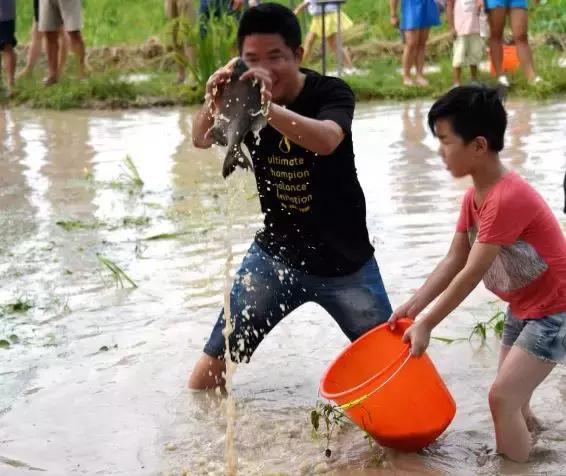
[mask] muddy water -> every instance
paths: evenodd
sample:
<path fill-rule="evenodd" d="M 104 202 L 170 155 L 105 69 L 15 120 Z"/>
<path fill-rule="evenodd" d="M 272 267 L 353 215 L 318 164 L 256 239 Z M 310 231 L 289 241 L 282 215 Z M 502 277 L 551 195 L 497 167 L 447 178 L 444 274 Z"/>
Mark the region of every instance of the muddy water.
<path fill-rule="evenodd" d="M 226 427 L 222 404 L 214 395 L 189 394 L 185 389 L 187 375 L 199 354 L 223 301 L 224 269 L 229 241 L 237 266 L 261 221 L 252 175 L 241 173 L 226 183 L 220 178 L 221 160 L 217 152 L 195 150 L 190 143 L 190 110 L 164 110 L 153 112 L 65 112 L 0 111 L 0 305 L 0 338 L 19 340 L 0 352 L 0 475 L 19 475 L 34 467 L 48 474 L 223 474 L 225 466 L 224 454 Z M 361 432 L 348 424 L 336 435 L 330 460 L 323 457 L 324 441 L 312 438 L 307 415 L 317 399 L 318 380 L 327 364 L 347 342 L 331 318 L 315 305 L 305 305 L 286 319 L 259 348 L 251 364 L 239 367 L 234 380 L 237 416 L 235 441 L 239 474 L 390 474 L 393 469 L 402 474 L 561 474 L 566 466 L 566 372 L 557 368 L 533 398 L 533 408 L 548 429 L 540 433 L 533 462 L 521 465 L 501 461 L 487 452 L 494 446 L 486 392 L 495 374 L 497 340 L 490 335 L 486 345 L 432 342 L 430 353 L 458 403 L 457 417 L 440 441 L 420 454 L 407 455 L 371 448 Z M 368 203 L 368 225 L 385 282 L 394 304 L 400 303 L 420 283 L 448 247 L 466 181 L 453 181 L 437 158 L 435 141 L 425 128 L 426 102 L 407 105 L 361 105 L 354 126 L 358 170 Z M 505 161 L 538 187 L 558 215 L 563 204 L 561 185 L 566 164 L 566 102 L 548 104 L 512 103 Z M 502 305 L 483 289 L 475 292 L 436 332 L 437 337 L 467 337 L 476 321 L 486 320 Z M 100 265 L 98 253 L 118 264 L 139 287 L 117 288 L 108 271 Z M 130 182 L 121 161 L 129 153 L 144 183 L 141 189 Z M 8 306 L 20 300 L 33 306 L 23 313 Z M 71 220 L 83 225 L 66 230 L 56 222 Z M 237 199 L 232 201 L 229 234 L 225 209 L 236 192 Z M 149 240 L 145 238 L 173 232 L 169 239 Z"/>

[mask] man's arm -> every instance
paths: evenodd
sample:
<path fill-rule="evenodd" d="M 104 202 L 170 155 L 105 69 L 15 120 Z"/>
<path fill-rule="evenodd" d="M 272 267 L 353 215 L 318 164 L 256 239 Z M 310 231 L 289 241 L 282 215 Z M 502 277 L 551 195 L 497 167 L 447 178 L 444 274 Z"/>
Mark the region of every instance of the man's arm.
<path fill-rule="evenodd" d="M 341 127 L 335 122 L 331 120 L 319 120 L 306 117 L 296 113 L 276 104 L 272 104 L 270 108 L 268 118 L 270 125 L 296 144 L 304 148 L 322 156 L 331 155 L 344 139 L 345 134 Z"/>
<path fill-rule="evenodd" d="M 264 104 L 269 104 L 267 115 L 270 125 L 298 145 L 317 154 L 324 156 L 332 154 L 345 137 L 345 132 L 338 123 L 330 119 L 314 119 L 303 116 L 271 102 L 271 95 L 272 81 L 268 71 L 262 68 L 251 68 L 242 75 L 240 80 L 257 79 L 262 85 L 262 96 Z"/>
<path fill-rule="evenodd" d="M 209 106 L 205 104 L 193 117 L 192 130 L 192 135 L 193 145 L 198 148 L 210 148 L 213 143 L 213 138 L 206 133 L 212 127 L 214 120 Z"/>

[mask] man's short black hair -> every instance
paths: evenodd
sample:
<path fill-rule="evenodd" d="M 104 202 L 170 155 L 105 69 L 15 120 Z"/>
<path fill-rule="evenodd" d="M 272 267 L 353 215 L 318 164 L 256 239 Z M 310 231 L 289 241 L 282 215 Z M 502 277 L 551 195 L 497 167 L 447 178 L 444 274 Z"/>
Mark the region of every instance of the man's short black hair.
<path fill-rule="evenodd" d="M 286 45 L 294 51 L 301 45 L 301 29 L 297 18 L 293 12 L 288 8 L 282 5 L 274 3 L 263 3 L 247 10 L 241 18 L 238 30 L 238 48 L 241 53 L 245 37 L 254 34 L 279 34 L 283 39 Z"/>
<path fill-rule="evenodd" d="M 452 89 L 437 100 L 433 105 L 428 114 L 428 125 L 435 136 L 435 123 L 440 119 L 445 119 L 449 121 L 455 134 L 461 137 L 466 145 L 477 137 L 482 136 L 487 140 L 489 148 L 495 152 L 500 152 L 504 146 L 504 136 L 507 124 L 507 115 L 502 103 L 500 90 L 485 86 L 460 86 Z"/>

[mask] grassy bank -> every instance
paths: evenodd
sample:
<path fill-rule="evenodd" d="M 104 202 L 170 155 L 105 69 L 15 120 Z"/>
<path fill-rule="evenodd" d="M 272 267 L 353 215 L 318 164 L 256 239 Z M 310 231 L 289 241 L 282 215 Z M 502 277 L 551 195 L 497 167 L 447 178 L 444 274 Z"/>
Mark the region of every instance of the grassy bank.
<path fill-rule="evenodd" d="M 72 71 L 68 71 L 62 83 L 47 89 L 40 85 L 41 76 L 44 72 L 44 65 L 38 67 L 35 77 L 19 81 L 14 99 L 0 98 L 3 105 L 26 105 L 32 107 L 63 109 L 81 107 L 143 107 L 178 104 L 183 105 L 199 103 L 202 98 L 203 74 L 191 85 L 174 85 L 175 65 L 172 53 L 165 48 L 169 28 L 163 12 L 163 2 L 154 0 L 84 0 L 85 38 L 90 49 L 89 60 L 92 70 L 91 76 L 83 82 L 75 82 Z M 352 0 L 344 8 L 357 25 L 347 39 L 357 66 L 368 73 L 346 78 L 359 99 L 409 99 L 419 97 L 436 97 L 451 85 L 450 41 L 442 39 L 445 25 L 433 30 L 433 43 L 429 51 L 429 63 L 437 65 L 437 71 L 429 74 L 431 86 L 426 88 L 406 88 L 400 83 L 398 70 L 400 42 L 397 31 L 390 26 L 388 1 Z M 549 0 L 545 3 L 531 9 L 530 28 L 536 41 L 534 47 L 538 68 L 546 83 L 536 88 L 529 87 L 519 73 L 514 79 L 510 94 L 522 97 L 546 98 L 566 93 L 566 69 L 558 67 L 558 60 L 565 55 L 566 21 L 566 0 Z M 32 17 L 31 2 L 18 2 L 18 38 L 22 44 L 28 40 Z M 203 45 L 200 57 L 208 67 L 220 59 L 213 52 L 219 50 L 219 46 Z M 310 67 L 319 69 L 320 59 L 315 56 Z M 488 82 L 492 79 L 485 72 L 481 80 Z M 25 56 L 25 48 L 20 50 L 20 64 Z M 308 24 L 308 17 L 301 18 L 303 24 Z M 73 70 L 71 60 L 68 69 Z"/>

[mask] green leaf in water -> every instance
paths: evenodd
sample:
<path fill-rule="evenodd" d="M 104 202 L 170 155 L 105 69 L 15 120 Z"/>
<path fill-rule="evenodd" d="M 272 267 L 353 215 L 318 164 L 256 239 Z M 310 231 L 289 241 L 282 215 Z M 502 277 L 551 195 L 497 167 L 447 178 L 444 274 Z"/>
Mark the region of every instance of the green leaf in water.
<path fill-rule="evenodd" d="M 160 234 L 154 235 L 144 238 L 145 241 L 162 240 L 179 238 L 178 237 L 191 233 L 187 231 L 183 231 L 181 232 L 164 233 Z"/>
<path fill-rule="evenodd" d="M 128 282 L 132 287 L 136 288 L 138 287 L 136 283 L 116 264 L 108 258 L 97 253 L 97 257 L 101 264 L 105 267 L 110 271 L 116 285 L 124 289 L 124 280 Z"/>
<path fill-rule="evenodd" d="M 10 303 L 6 305 L 2 306 L 2 308 L 5 312 L 12 313 L 22 313 L 26 312 L 33 307 L 33 303 L 31 301 L 24 298 L 20 297 L 14 303 Z"/>
<path fill-rule="evenodd" d="M 315 409 L 311 411 L 310 417 L 311 423 L 315 431 L 318 431 L 319 427 L 320 413 Z"/>
<path fill-rule="evenodd" d="M 56 222 L 56 224 L 68 232 L 83 229 L 95 229 L 100 227 L 102 225 L 99 223 L 86 223 L 79 220 L 60 220 Z"/>

